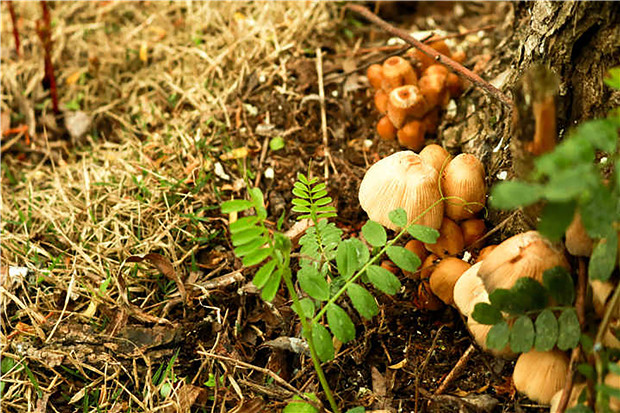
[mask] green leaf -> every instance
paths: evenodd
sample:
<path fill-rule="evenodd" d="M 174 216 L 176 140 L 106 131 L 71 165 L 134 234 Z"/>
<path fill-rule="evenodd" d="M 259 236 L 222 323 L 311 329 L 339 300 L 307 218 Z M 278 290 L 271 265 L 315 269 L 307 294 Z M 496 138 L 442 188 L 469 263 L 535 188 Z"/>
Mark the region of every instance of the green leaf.
<path fill-rule="evenodd" d="M 309 182 L 307 178 L 304 174 L 298 172 L 297 177 L 297 181 L 301 182 L 302 184 L 309 185 Z"/>
<path fill-rule="evenodd" d="M 583 404 L 579 404 L 566 410 L 566 413 L 592 413 L 592 410 L 587 406 Z"/>
<path fill-rule="evenodd" d="M 345 343 L 354 339 L 355 337 L 355 327 L 349 316 L 342 308 L 337 305 L 332 303 L 327 308 L 326 314 L 329 326 L 336 338 L 342 342 Z"/>
<path fill-rule="evenodd" d="M 578 127 L 576 133 L 587 138 L 596 149 L 612 154 L 616 152 L 618 140 L 618 133 L 617 128 L 612 121 L 605 119 L 598 119 L 585 122 Z"/>
<path fill-rule="evenodd" d="M 497 183 L 491 190 L 490 204 L 495 208 L 502 209 L 512 209 L 533 204 L 542 198 L 544 194 L 544 189 L 541 185 L 517 181 L 507 181 Z"/>
<path fill-rule="evenodd" d="M 275 269 L 276 261 L 274 260 L 270 260 L 259 269 L 256 273 L 252 281 L 255 286 L 260 289 L 266 284 L 274 269 Z"/>
<path fill-rule="evenodd" d="M 589 164 L 577 165 L 570 169 L 559 171 L 550 176 L 548 183 L 545 186 L 544 196 L 547 200 L 555 202 L 566 202 L 577 198 L 581 195 L 597 187 L 598 181 L 598 175 L 593 165 Z"/>
<path fill-rule="evenodd" d="M 312 339 L 318 356 L 321 362 L 325 362 L 334 359 L 335 355 L 335 350 L 333 344 L 332 338 L 329 332 L 323 325 L 317 323 L 312 326 Z"/>
<path fill-rule="evenodd" d="M 297 274 L 298 281 L 303 291 L 313 298 L 320 301 L 325 301 L 329 299 L 329 286 L 326 280 L 314 266 L 307 266 L 300 269 Z"/>
<path fill-rule="evenodd" d="M 474 308 L 472 313 L 472 317 L 479 323 L 487 325 L 493 325 L 503 321 L 503 317 L 500 311 L 496 308 L 487 303 L 477 303 Z"/>
<path fill-rule="evenodd" d="M 609 363 L 608 366 L 609 371 L 614 374 L 620 376 L 620 365 L 619 365 L 615 363 Z"/>
<path fill-rule="evenodd" d="M 551 350 L 555 345 L 557 341 L 559 330 L 558 323 L 552 311 L 548 309 L 544 309 L 537 317 L 535 323 L 535 329 L 536 333 L 535 340 L 535 347 L 537 351 L 543 352 Z"/>
<path fill-rule="evenodd" d="M 386 231 L 383 226 L 378 223 L 374 221 L 369 220 L 362 228 L 362 233 L 364 237 L 369 244 L 374 247 L 381 247 L 385 245 L 387 241 L 387 235 Z"/>
<path fill-rule="evenodd" d="M 558 319 L 559 331 L 557 343 L 558 348 L 564 351 L 576 347 L 579 342 L 581 330 L 576 312 L 574 308 L 570 308 L 563 311 Z"/>
<path fill-rule="evenodd" d="M 346 411 L 345 413 L 364 413 L 366 412 L 364 407 L 362 406 L 359 406 L 352 408 Z"/>
<path fill-rule="evenodd" d="M 386 250 L 388 257 L 400 268 L 406 271 L 414 272 L 418 269 L 421 264 L 420 259 L 414 253 L 403 247 L 397 246 L 389 246 Z"/>
<path fill-rule="evenodd" d="M 293 398 L 293 401 L 289 402 L 282 411 L 282 413 L 319 413 L 318 409 L 309 403 L 305 401 L 299 396 L 295 395 Z M 316 397 L 313 393 L 303 393 L 307 396 L 313 400 L 318 401 Z"/>
<path fill-rule="evenodd" d="M 245 200 L 229 200 L 231 201 L 226 201 L 222 203 L 221 208 L 221 212 L 224 214 L 228 214 L 230 213 L 243 211 L 252 208 L 253 204 L 251 201 Z"/>
<path fill-rule="evenodd" d="M 319 199 L 314 202 L 315 205 L 321 207 L 319 206 L 324 206 L 332 202 L 332 198 L 330 197 L 326 197 Z M 334 207 L 329 207 L 332 208 Z"/>
<path fill-rule="evenodd" d="M 301 311 L 306 318 L 313 318 L 316 310 L 314 302 L 311 298 L 306 297 L 300 300 Z"/>
<path fill-rule="evenodd" d="M 435 244 L 440 235 L 438 231 L 432 228 L 426 226 L 414 224 L 407 228 L 408 233 L 414 238 L 424 243 Z"/>
<path fill-rule="evenodd" d="M 319 183 L 312 188 L 311 192 L 314 193 L 326 190 L 327 187 L 325 183 Z"/>
<path fill-rule="evenodd" d="M 606 384 L 597 384 L 596 389 L 605 395 L 609 397 L 612 397 L 620 399 L 620 388 L 613 387 Z"/>
<path fill-rule="evenodd" d="M 340 243 L 337 250 L 336 257 L 336 262 L 339 273 L 347 279 L 351 276 L 369 260 L 369 252 L 366 246 L 359 240 L 355 238 L 351 238 Z"/>
<path fill-rule="evenodd" d="M 304 213 L 308 213 L 312 211 L 310 207 L 302 206 L 294 206 L 291 210 L 293 211 L 291 212 Z"/>
<path fill-rule="evenodd" d="M 296 206 L 310 206 L 311 204 L 310 202 L 304 199 L 299 198 L 295 198 L 293 199 L 292 199 L 291 203 Z"/>
<path fill-rule="evenodd" d="M 599 182 L 595 189 L 591 190 L 588 196 L 582 197 L 580 204 L 580 214 L 582 222 L 589 236 L 593 238 L 600 238 L 605 237 L 609 229 L 617 218 L 616 207 L 618 202 L 617 197 L 613 195 L 606 186 Z"/>
<path fill-rule="evenodd" d="M 370 265 L 367 270 L 366 273 L 370 282 L 372 283 L 374 287 L 387 294 L 392 295 L 398 292 L 401 288 L 401 284 L 399 280 L 393 273 L 386 269 L 379 266 L 374 265 Z"/>
<path fill-rule="evenodd" d="M 590 165 L 594 160 L 595 152 L 590 142 L 586 139 L 581 139 L 573 133 L 551 152 L 538 157 L 534 162 L 537 175 L 542 176 L 552 176 L 558 171 L 572 168 L 576 165 Z"/>
<path fill-rule="evenodd" d="M 265 235 L 252 241 L 244 245 L 238 247 L 234 249 L 235 256 L 242 257 L 261 248 L 263 246 L 268 242 L 268 239 Z"/>
<path fill-rule="evenodd" d="M 521 277 L 516 281 L 515 285 L 511 288 L 511 292 L 515 295 L 524 307 L 526 311 L 542 309 L 546 306 L 548 299 L 547 292 L 543 286 L 539 282 L 532 278 L 526 277 Z"/>
<path fill-rule="evenodd" d="M 378 306 L 372 294 L 359 284 L 351 283 L 347 289 L 347 293 L 353 305 L 362 317 L 369 319 L 378 314 Z"/>
<path fill-rule="evenodd" d="M 285 146 L 285 142 L 283 138 L 279 137 L 275 137 L 270 140 L 269 145 L 270 149 L 273 151 L 277 151 L 284 148 Z"/>
<path fill-rule="evenodd" d="M 615 89 L 620 89 L 620 67 L 615 67 L 608 70 L 607 76 L 603 78 L 604 83 L 611 87 Z"/>
<path fill-rule="evenodd" d="M 520 299 L 519 295 L 513 293 L 511 290 L 498 288 L 493 291 L 489 296 L 489 300 L 492 306 L 497 309 L 512 315 L 517 314 L 523 314 L 526 310 L 523 304 Z"/>
<path fill-rule="evenodd" d="M 566 269 L 558 266 L 545 271 L 543 275 L 543 284 L 550 296 L 556 301 L 558 305 L 564 306 L 568 306 L 572 305 L 575 295 L 574 283 L 572 277 Z"/>
<path fill-rule="evenodd" d="M 399 227 L 405 227 L 407 224 L 408 218 L 407 220 L 407 215 L 405 210 L 401 208 L 397 209 L 389 212 L 388 217 L 392 223 Z"/>
<path fill-rule="evenodd" d="M 279 288 L 282 275 L 281 270 L 275 270 L 271 275 L 268 280 L 265 284 L 261 292 L 261 298 L 264 300 L 269 302 L 273 300 Z"/>
<path fill-rule="evenodd" d="M 516 353 L 527 352 L 531 349 L 534 343 L 535 332 L 532 320 L 528 317 L 523 315 L 517 318 L 511 329 L 510 336 L 510 346 L 512 351 Z"/>
<path fill-rule="evenodd" d="M 567 202 L 548 202 L 543 209 L 538 226 L 538 231 L 544 236 L 550 240 L 555 242 L 560 240 L 573 219 L 575 208 L 575 202 L 571 201 Z"/>
<path fill-rule="evenodd" d="M 232 235 L 232 242 L 235 247 L 239 246 L 244 245 L 260 237 L 265 231 L 265 229 L 261 227 L 253 227 L 248 229 L 244 230 Z"/>
<path fill-rule="evenodd" d="M 502 321 L 497 323 L 492 327 L 487 335 L 486 344 L 488 348 L 493 349 L 500 351 L 504 349 L 508 345 L 510 336 L 510 329 L 506 321 Z"/>
<path fill-rule="evenodd" d="M 299 198 L 306 199 L 310 197 L 308 193 L 304 191 L 297 187 L 294 187 L 292 191 L 293 195 L 294 195 Z"/>
<path fill-rule="evenodd" d="M 260 263 L 271 254 L 272 250 L 271 248 L 262 248 L 248 254 L 244 257 L 242 262 L 244 266 L 249 267 Z"/>
<path fill-rule="evenodd" d="M 605 281 L 609 279 L 613 271 L 617 258 L 617 252 L 618 239 L 617 232 L 612 228 L 610 228 L 606 237 L 599 240 L 593 250 L 589 265 L 589 277 L 592 279 Z"/>
<path fill-rule="evenodd" d="M 258 216 L 246 216 L 248 217 L 243 217 L 229 224 L 229 230 L 233 235 L 242 231 L 250 228 L 254 226 L 258 221 Z"/>
<path fill-rule="evenodd" d="M 322 190 L 311 194 L 311 198 L 314 200 L 316 200 L 324 197 L 327 196 L 327 192 L 326 190 Z"/>
<path fill-rule="evenodd" d="M 595 381 L 596 379 L 596 372 L 593 366 L 587 363 L 582 363 L 577 366 L 577 371 L 581 374 L 586 378 Z"/>

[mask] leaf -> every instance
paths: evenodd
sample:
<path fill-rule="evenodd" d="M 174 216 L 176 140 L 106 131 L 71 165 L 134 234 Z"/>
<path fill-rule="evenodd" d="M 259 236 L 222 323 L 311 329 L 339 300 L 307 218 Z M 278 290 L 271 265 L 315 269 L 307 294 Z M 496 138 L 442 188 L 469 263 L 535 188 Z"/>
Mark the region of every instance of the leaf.
<path fill-rule="evenodd" d="M 324 191 L 327 187 L 325 183 L 318 183 L 320 184 L 316 184 L 312 189 L 311 192 L 314 193 L 321 191 Z"/>
<path fill-rule="evenodd" d="M 317 323 L 312 326 L 312 339 L 318 356 L 321 362 L 325 362 L 334 359 L 335 356 L 335 352 L 331 335 L 328 331 L 323 325 Z"/>
<path fill-rule="evenodd" d="M 493 349 L 500 351 L 504 349 L 508 345 L 510 336 L 510 330 L 508 325 L 506 321 L 502 321 L 495 324 L 489 331 L 487 335 L 486 344 L 488 348 Z"/>
<path fill-rule="evenodd" d="M 519 181 L 506 181 L 497 183 L 491 190 L 491 195 L 489 202 L 494 208 L 503 209 L 512 209 L 533 204 L 542 198 L 544 194 L 543 186 Z"/>
<path fill-rule="evenodd" d="M 252 241 L 244 245 L 238 247 L 234 249 L 235 256 L 242 257 L 261 248 L 269 241 L 267 237 L 263 236 Z"/>
<path fill-rule="evenodd" d="M 329 299 L 329 286 L 326 280 L 314 266 L 307 266 L 300 269 L 297 274 L 298 281 L 303 291 L 313 298 L 320 301 L 325 301 Z"/>
<path fill-rule="evenodd" d="M 291 203 L 296 206 L 310 206 L 311 204 L 310 202 L 304 199 L 299 198 L 295 198 L 293 199 L 292 199 Z"/>
<path fill-rule="evenodd" d="M 500 311 L 496 308 L 487 303 L 477 303 L 471 315 L 478 322 L 482 324 L 489 325 L 493 325 L 503 321 L 503 317 Z"/>
<path fill-rule="evenodd" d="M 618 235 L 611 227 L 606 237 L 599 240 L 592 253 L 589 265 L 589 277 L 594 280 L 598 280 L 605 281 L 609 279 L 613 271 L 617 258 Z"/>
<path fill-rule="evenodd" d="M 270 276 L 268 280 L 265 284 L 261 292 L 261 298 L 264 300 L 269 302 L 273 300 L 279 288 L 282 275 L 281 270 L 275 270 Z"/>
<path fill-rule="evenodd" d="M 414 238 L 424 243 L 435 244 L 440 235 L 438 231 L 432 228 L 426 226 L 414 224 L 407 228 L 408 233 Z"/>
<path fill-rule="evenodd" d="M 326 314 L 329 326 L 335 337 L 343 343 L 353 340 L 355 337 L 355 327 L 349 316 L 342 308 L 337 305 L 332 303 L 327 308 Z"/>
<path fill-rule="evenodd" d="M 244 230 L 232 235 L 232 242 L 235 247 L 239 246 L 244 245 L 260 237 L 265 231 L 264 227 L 254 227 Z"/>
<path fill-rule="evenodd" d="M 548 202 L 543 209 L 538 226 L 538 231 L 544 236 L 550 240 L 555 242 L 560 240 L 573 219 L 575 208 L 575 202 L 571 201 L 567 202 Z"/>
<path fill-rule="evenodd" d="M 387 240 L 387 235 L 386 231 L 383 226 L 376 222 L 371 220 L 369 220 L 362 228 L 362 233 L 367 242 L 374 247 L 381 247 L 386 244 Z"/>
<path fill-rule="evenodd" d="M 294 195 L 299 198 L 306 199 L 307 199 L 310 197 L 308 193 L 304 191 L 297 187 L 294 187 L 292 191 L 293 195 Z"/>
<path fill-rule="evenodd" d="M 387 294 L 392 295 L 398 292 L 401 288 L 401 284 L 399 280 L 393 273 L 386 269 L 379 266 L 374 265 L 370 265 L 367 270 L 366 273 L 370 282 L 372 283 L 374 287 L 383 292 Z"/>
<path fill-rule="evenodd" d="M 252 281 L 255 286 L 260 289 L 266 284 L 274 269 L 275 269 L 276 261 L 272 260 L 262 266 L 256 273 Z"/>
<path fill-rule="evenodd" d="M 561 306 L 571 306 L 575 297 L 575 290 L 573 280 L 568 271 L 562 267 L 558 266 L 545 271 L 543 275 L 543 284 L 550 296 Z"/>
<path fill-rule="evenodd" d="M 514 294 L 511 290 L 498 288 L 493 291 L 489 296 L 489 300 L 492 306 L 499 310 L 507 313 L 512 315 L 517 314 L 522 314 L 525 312 L 525 308 L 518 295 Z"/>
<path fill-rule="evenodd" d="M 617 196 L 614 196 L 608 188 L 599 181 L 598 184 L 589 194 L 590 196 L 582 198 L 580 204 L 580 214 L 582 222 L 589 236 L 593 238 L 604 238 L 617 218 L 616 208 L 617 204 Z"/>
<path fill-rule="evenodd" d="M 556 345 L 559 330 L 558 323 L 552 311 L 548 309 L 544 309 L 537 317 L 535 323 L 535 329 L 536 333 L 535 340 L 535 347 L 537 351 L 543 352 L 551 350 Z"/>
<path fill-rule="evenodd" d="M 407 215 L 405 210 L 401 208 L 397 209 L 389 212 L 388 217 L 392 223 L 399 227 L 405 227 L 407 224 Z"/>
<path fill-rule="evenodd" d="M 283 138 L 281 137 L 275 137 L 270 140 L 269 145 L 270 149 L 273 151 L 277 151 L 284 148 L 285 146 L 285 142 Z"/>
<path fill-rule="evenodd" d="M 362 406 L 359 406 L 352 408 L 346 411 L 345 413 L 365 413 L 366 411 L 364 407 Z"/>
<path fill-rule="evenodd" d="M 230 213 L 243 211 L 252 208 L 253 204 L 251 201 L 245 200 L 229 200 L 231 201 L 226 201 L 222 203 L 221 208 L 221 212 L 224 214 L 228 214 Z"/>
<path fill-rule="evenodd" d="M 305 401 L 300 397 L 296 395 L 294 396 L 292 401 L 287 404 L 282 411 L 282 413 L 319 413 L 318 409 L 309 403 Z M 315 395 L 306 393 L 304 394 L 313 396 Z M 316 395 L 315 397 L 310 397 L 314 400 L 316 399 Z"/>
<path fill-rule="evenodd" d="M 527 316 L 524 315 L 517 318 L 511 329 L 510 336 L 510 346 L 512 351 L 516 353 L 527 352 L 531 349 L 534 343 L 535 332 L 532 320 Z"/>
<path fill-rule="evenodd" d="M 338 247 L 336 255 L 336 262 L 339 273 L 347 279 L 353 275 L 357 269 L 361 268 L 369 259 L 369 253 L 367 247 L 359 240 L 355 238 L 351 238 L 344 241 Z"/>
<path fill-rule="evenodd" d="M 584 404 L 577 404 L 579 405 L 570 408 L 566 410 L 566 413 L 592 413 L 592 411 L 589 407 Z"/>
<path fill-rule="evenodd" d="M 570 308 L 563 311 L 558 319 L 559 331 L 557 343 L 558 348 L 564 351 L 576 347 L 579 342 L 581 330 L 576 312 L 574 308 Z"/>
<path fill-rule="evenodd" d="M 511 292 L 519 299 L 526 311 L 541 309 L 546 306 L 548 299 L 547 292 L 543 286 L 539 282 L 532 278 L 526 277 L 521 277 L 516 281 L 515 285 L 511 288 Z"/>
<path fill-rule="evenodd" d="M 403 247 L 397 246 L 391 246 L 386 249 L 387 256 L 400 268 L 406 271 L 415 272 L 421 264 L 420 259 L 414 253 Z"/>
<path fill-rule="evenodd" d="M 271 248 L 262 248 L 248 254 L 244 257 L 242 261 L 243 265 L 247 267 L 255 265 L 261 262 L 271 254 L 272 250 Z"/>
<path fill-rule="evenodd" d="M 605 76 L 603 80 L 605 84 L 615 89 L 620 89 L 620 67 L 615 67 L 608 70 L 607 76 Z"/>
<path fill-rule="evenodd" d="M 547 200 L 557 202 L 565 202 L 576 198 L 596 188 L 598 183 L 598 175 L 593 165 L 589 164 L 576 165 L 572 168 L 560 171 L 556 171 L 550 178 L 545 187 L 544 196 Z"/>
<path fill-rule="evenodd" d="M 258 221 L 258 216 L 246 216 L 248 217 L 243 217 L 229 224 L 229 229 L 231 234 L 235 234 L 242 231 L 250 228 L 254 226 Z"/>
<path fill-rule="evenodd" d="M 301 309 L 303 316 L 310 319 L 314 317 L 315 311 L 315 305 L 312 299 L 307 297 L 306 297 L 302 299 L 301 298 L 300 303 Z"/>
<path fill-rule="evenodd" d="M 618 133 L 617 128 L 612 121 L 605 119 L 596 119 L 585 122 L 578 127 L 576 133 L 587 138 L 593 145 L 597 149 L 611 154 L 615 153 L 618 141 Z"/>
<path fill-rule="evenodd" d="M 378 306 L 372 294 L 359 284 L 351 283 L 347 289 L 347 293 L 354 307 L 363 318 L 370 319 L 378 314 Z"/>
<path fill-rule="evenodd" d="M 126 262 L 131 262 L 138 263 L 143 261 L 147 261 L 152 265 L 163 275 L 170 280 L 174 281 L 183 300 L 185 300 L 186 294 L 185 286 L 179 275 L 178 275 L 169 259 L 162 255 L 157 253 L 149 253 L 143 256 L 131 256 L 127 258 Z"/>

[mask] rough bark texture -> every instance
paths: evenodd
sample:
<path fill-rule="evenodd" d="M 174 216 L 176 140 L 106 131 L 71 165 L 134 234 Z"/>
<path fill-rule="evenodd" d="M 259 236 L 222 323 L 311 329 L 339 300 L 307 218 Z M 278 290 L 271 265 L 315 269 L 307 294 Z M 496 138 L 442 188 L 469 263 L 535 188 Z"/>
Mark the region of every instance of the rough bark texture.
<path fill-rule="evenodd" d="M 494 58 L 487 67 L 483 76 L 501 90 L 511 94 L 517 105 L 517 111 L 506 110 L 499 102 L 491 101 L 478 91 L 470 91 L 467 97 L 458 101 L 458 113 L 453 124 L 444 125 L 443 135 L 447 146 L 478 155 L 486 165 L 491 183 L 497 180 L 497 174 L 506 170 L 508 180 L 516 175 L 523 177 L 529 170 L 530 156 L 523 148 L 532 137 L 533 118 L 528 117 L 530 101 L 523 92 L 523 77 L 532 67 L 543 66 L 555 75 L 557 88 L 558 135 L 561 140 L 567 128 L 588 119 L 604 116 L 613 107 L 620 105 L 620 93 L 611 91 L 602 81 L 608 69 L 617 65 L 620 60 L 620 8 L 616 2 L 543 2 L 511 3 L 505 7 L 508 12 L 504 25 L 507 35 L 497 46 Z M 534 220 L 521 214 L 502 230 L 510 233 L 534 227 Z M 493 213 L 489 218 L 496 224 L 509 215 L 505 213 Z M 548 81 L 539 81 L 535 88 L 551 88 Z"/>

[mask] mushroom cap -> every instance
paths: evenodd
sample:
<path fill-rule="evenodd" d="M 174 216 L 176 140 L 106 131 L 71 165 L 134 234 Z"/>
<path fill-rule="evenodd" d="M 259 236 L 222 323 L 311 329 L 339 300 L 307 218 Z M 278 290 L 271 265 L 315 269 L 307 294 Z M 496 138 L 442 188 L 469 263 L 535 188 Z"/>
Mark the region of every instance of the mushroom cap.
<path fill-rule="evenodd" d="M 455 284 L 464 272 L 471 267 L 468 263 L 460 259 L 453 257 L 449 257 L 442 259 L 431 274 L 429 282 L 430 282 L 431 291 L 445 303 L 449 305 L 455 304 L 454 303 L 453 293 Z"/>
<path fill-rule="evenodd" d="M 408 224 L 417 219 L 416 223 L 436 229 L 440 228 L 443 215 L 443 203 L 438 202 L 441 198 L 438 186 L 438 175 L 436 170 L 431 166 L 425 163 L 418 155 L 411 151 L 402 151 L 393 154 L 377 162 L 368 169 L 361 183 L 359 193 L 359 199 L 361 206 L 371 219 L 393 230 L 399 228 L 390 221 L 388 214 L 395 209 L 402 208 L 407 212 Z M 431 208 L 425 214 L 421 215 L 427 208 Z"/>
<path fill-rule="evenodd" d="M 446 256 L 455 255 L 459 253 L 464 247 L 464 241 L 462 232 L 459 226 L 455 222 L 444 216 L 439 231 L 440 235 L 434 244 L 429 244 L 425 243 L 425 247 L 431 252 L 442 258 Z"/>
<path fill-rule="evenodd" d="M 511 288 L 516 282 L 518 278 L 525 277 L 533 278 L 542 283 L 543 272 L 559 265 L 570 270 L 569 265 L 562 251 L 549 242 L 536 231 L 529 231 L 514 236 L 504 241 L 495 248 L 484 258 L 483 263 L 479 270 L 478 275 L 483 281 L 486 289 L 489 294 L 497 288 Z"/>
<path fill-rule="evenodd" d="M 445 215 L 456 221 L 473 218 L 474 214 L 481 210 L 485 206 L 486 194 L 485 175 L 484 168 L 479 160 L 474 156 L 470 154 L 459 154 L 446 166 L 442 174 L 441 183 L 443 194 L 447 197 L 458 197 L 459 199 L 446 200 Z"/>
<path fill-rule="evenodd" d="M 599 317 L 603 317 L 605 310 L 606 303 L 608 299 L 614 290 L 614 284 L 610 281 L 593 280 L 589 280 L 589 283 L 592 290 L 592 300 L 594 309 L 596 313 Z M 620 317 L 620 312 L 619 310 L 617 316 Z"/>
<path fill-rule="evenodd" d="M 476 243 L 479 239 L 483 237 L 486 231 L 485 223 L 483 219 L 468 219 L 460 223 L 460 227 L 462 232 L 465 246 L 470 246 Z"/>
<path fill-rule="evenodd" d="M 454 303 L 457 308 L 465 317 L 469 317 L 475 305 L 481 302 L 489 302 L 488 294 L 485 289 L 482 281 L 477 274 L 482 262 L 478 262 L 465 271 L 457 281 L 454 286 L 453 295 Z"/>
<path fill-rule="evenodd" d="M 417 76 L 411 64 L 406 60 L 399 56 L 392 56 L 384 61 L 382 68 L 382 74 L 384 79 L 384 83 L 383 87 L 388 90 L 405 85 L 415 85 L 417 82 Z"/>
<path fill-rule="evenodd" d="M 513 374 L 513 380 L 516 388 L 519 392 L 524 394 L 531 400 L 544 404 L 549 404 L 556 392 L 564 387 L 566 377 L 569 367 L 569 360 L 565 353 L 556 349 L 545 352 L 541 352 L 534 350 L 521 354 L 516 362 Z"/>
<path fill-rule="evenodd" d="M 439 172 L 446 167 L 451 157 L 447 150 L 440 146 L 436 144 L 431 144 L 426 146 L 419 152 L 419 156 L 426 162 L 431 165 Z"/>
<path fill-rule="evenodd" d="M 509 359 L 514 357 L 516 355 L 511 350 L 508 344 L 501 350 L 497 350 L 488 348 L 486 344 L 487 335 L 493 326 L 481 324 L 476 321 L 470 316 L 467 321 L 467 326 L 475 341 L 483 350 L 492 354 L 497 357 L 500 357 Z"/>
<path fill-rule="evenodd" d="M 572 387 L 571 392 L 567 406 L 567 409 L 576 405 L 581 394 L 583 390 L 587 388 L 587 383 L 579 383 L 581 384 L 576 384 Z M 551 405 L 549 413 L 557 413 L 559 404 L 563 393 L 563 388 L 554 395 L 550 403 Z"/>
<path fill-rule="evenodd" d="M 575 213 L 573 220 L 566 230 L 565 246 L 569 253 L 574 256 L 582 256 L 587 257 L 592 254 L 594 243 L 593 239 L 588 235 L 583 224 L 579 213 Z"/>

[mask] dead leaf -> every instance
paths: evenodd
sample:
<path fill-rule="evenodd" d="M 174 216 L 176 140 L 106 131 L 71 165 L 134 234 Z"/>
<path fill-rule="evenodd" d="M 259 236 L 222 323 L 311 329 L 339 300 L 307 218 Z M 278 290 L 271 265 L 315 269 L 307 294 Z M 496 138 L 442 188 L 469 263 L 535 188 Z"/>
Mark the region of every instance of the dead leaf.
<path fill-rule="evenodd" d="M 66 78 L 66 85 L 70 85 L 76 84 L 83 72 L 83 70 L 81 69 L 79 70 L 78 70 L 73 73 Z"/>
<path fill-rule="evenodd" d="M 377 396 L 381 398 L 385 397 L 387 394 L 387 388 L 386 381 L 382 374 L 378 370 L 376 367 L 372 366 L 371 369 L 372 386 L 373 392 Z"/>
<path fill-rule="evenodd" d="M 176 282 L 180 294 L 185 302 L 186 292 L 184 284 L 176 272 L 170 261 L 165 257 L 157 253 L 149 253 L 142 257 L 138 256 L 131 256 L 127 258 L 126 262 L 140 263 L 146 260 L 165 276 L 170 279 Z"/>
<path fill-rule="evenodd" d="M 142 41 L 139 52 L 139 57 L 141 61 L 146 62 L 148 61 L 148 54 L 147 43 Z"/>
<path fill-rule="evenodd" d="M 83 137 L 88 131 L 90 128 L 92 123 L 92 119 L 89 115 L 84 112 L 80 111 L 72 112 L 66 114 L 65 119 L 65 126 L 74 141 L 76 141 Z"/>
<path fill-rule="evenodd" d="M 276 349 L 285 350 L 299 354 L 302 353 L 310 357 L 310 353 L 308 345 L 304 340 L 298 338 L 292 337 L 279 337 L 275 339 L 267 341 L 260 345 L 259 348 L 267 346 Z"/>

